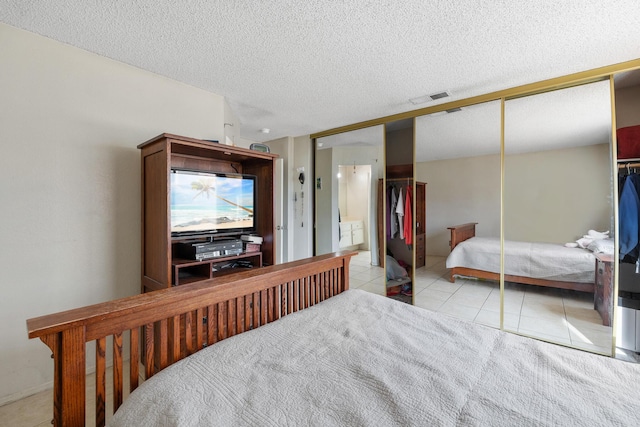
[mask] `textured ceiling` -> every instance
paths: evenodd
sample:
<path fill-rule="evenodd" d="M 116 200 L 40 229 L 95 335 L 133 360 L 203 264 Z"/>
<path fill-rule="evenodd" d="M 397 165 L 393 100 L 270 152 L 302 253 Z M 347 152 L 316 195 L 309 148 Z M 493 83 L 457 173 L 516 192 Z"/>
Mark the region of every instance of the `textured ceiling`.
<path fill-rule="evenodd" d="M 361 0 L 268 1 L 198 0 L 186 2 L 163 0 L 114 1 L 80 0 L 0 0 L 0 21 L 112 58 L 224 96 L 238 117 L 241 137 L 258 142 L 285 136 L 296 136 L 415 109 L 408 99 L 448 89 L 458 99 L 637 58 L 640 58 L 640 0 L 544 0 L 523 2 L 508 0 L 367 1 Z M 265 127 L 272 130 L 267 136 L 258 131 Z"/>

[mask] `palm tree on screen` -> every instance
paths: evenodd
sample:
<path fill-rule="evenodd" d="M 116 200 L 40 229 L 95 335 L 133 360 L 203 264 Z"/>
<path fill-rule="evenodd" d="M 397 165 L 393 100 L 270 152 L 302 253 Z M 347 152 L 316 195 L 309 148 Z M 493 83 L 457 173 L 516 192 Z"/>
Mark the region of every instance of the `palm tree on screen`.
<path fill-rule="evenodd" d="M 206 194 L 207 198 L 209 198 L 211 194 L 223 201 L 246 211 L 253 214 L 253 210 L 237 204 L 229 200 L 217 195 L 215 188 L 213 184 L 213 180 L 209 179 L 199 179 L 201 180 L 191 182 L 191 189 L 198 191 L 194 197 L 194 199 L 201 195 Z"/>

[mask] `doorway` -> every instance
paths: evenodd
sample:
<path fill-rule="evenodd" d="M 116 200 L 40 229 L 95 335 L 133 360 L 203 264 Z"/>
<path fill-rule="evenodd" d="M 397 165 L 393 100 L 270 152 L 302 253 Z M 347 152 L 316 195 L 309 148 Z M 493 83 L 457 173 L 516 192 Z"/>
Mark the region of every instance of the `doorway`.
<path fill-rule="evenodd" d="M 338 165 L 338 184 L 339 216 L 340 231 L 339 248 L 366 251 L 371 251 L 371 225 L 372 221 L 371 196 L 371 165 L 351 165 Z"/>

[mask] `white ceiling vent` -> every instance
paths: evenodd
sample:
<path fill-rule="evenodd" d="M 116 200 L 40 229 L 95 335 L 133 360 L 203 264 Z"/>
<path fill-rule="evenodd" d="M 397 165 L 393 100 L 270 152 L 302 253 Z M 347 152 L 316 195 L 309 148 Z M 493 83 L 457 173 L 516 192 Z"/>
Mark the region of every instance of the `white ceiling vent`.
<path fill-rule="evenodd" d="M 409 99 L 410 102 L 415 105 L 433 101 L 440 99 L 445 98 L 450 96 L 450 94 L 447 90 L 443 92 L 436 93 L 434 94 L 426 95 L 415 98 Z"/>

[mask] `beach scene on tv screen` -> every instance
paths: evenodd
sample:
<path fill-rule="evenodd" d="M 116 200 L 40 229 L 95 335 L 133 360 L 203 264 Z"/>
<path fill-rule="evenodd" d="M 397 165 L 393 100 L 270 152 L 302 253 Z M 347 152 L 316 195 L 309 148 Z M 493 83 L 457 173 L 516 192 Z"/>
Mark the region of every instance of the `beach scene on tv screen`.
<path fill-rule="evenodd" d="M 198 232 L 252 227 L 254 218 L 253 211 L 253 180 L 233 177 L 225 177 L 175 173 L 171 173 L 171 231 L 178 233 Z"/>

